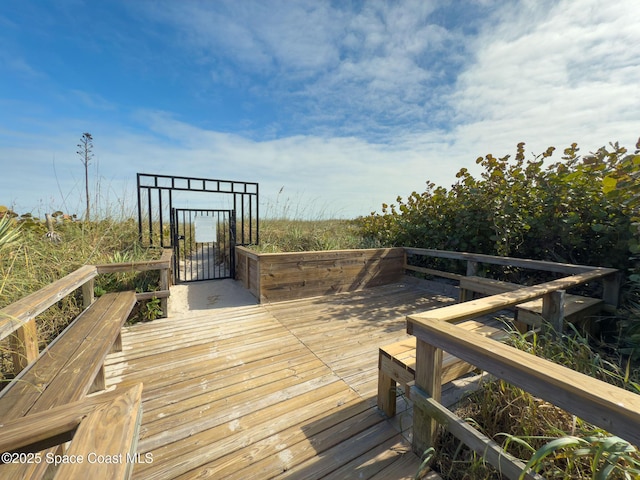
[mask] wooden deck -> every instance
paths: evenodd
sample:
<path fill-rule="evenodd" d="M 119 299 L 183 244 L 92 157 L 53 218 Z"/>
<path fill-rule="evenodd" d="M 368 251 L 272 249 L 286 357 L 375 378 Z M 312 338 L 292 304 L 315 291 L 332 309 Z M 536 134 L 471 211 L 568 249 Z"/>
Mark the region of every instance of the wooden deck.
<path fill-rule="evenodd" d="M 419 463 L 408 442 L 376 408 L 378 347 L 405 338 L 405 316 L 454 301 L 410 281 L 357 292 L 261 305 L 225 306 L 224 301 L 196 310 L 123 329 L 123 352 L 110 354 L 106 366 L 107 386 L 143 383 L 143 417 L 138 448 L 142 461 L 135 466 L 132 478 L 145 479 L 206 478 L 226 479 L 269 478 L 353 478 L 398 479 L 413 478 Z M 243 288 L 240 284 L 225 279 L 225 288 Z"/>

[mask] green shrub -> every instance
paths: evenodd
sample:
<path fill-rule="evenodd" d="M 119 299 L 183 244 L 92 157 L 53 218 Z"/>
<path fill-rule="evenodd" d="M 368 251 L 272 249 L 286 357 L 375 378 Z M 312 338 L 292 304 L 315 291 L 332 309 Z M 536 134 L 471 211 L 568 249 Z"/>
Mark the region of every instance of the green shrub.
<path fill-rule="evenodd" d="M 393 205 L 382 204 L 382 211 L 359 219 L 362 235 L 371 242 L 383 245 L 409 246 L 490 254 L 582 264 L 628 268 L 629 253 L 638 253 L 638 184 L 637 173 L 640 155 L 627 155 L 626 149 L 614 144 L 591 155 L 580 157 L 576 143 L 566 148 L 561 161 L 550 163 L 555 151 L 554 146 L 530 160 L 525 160 L 524 143 L 519 143 L 514 160 L 508 155 L 501 158 L 489 154 L 475 160 L 484 170 L 475 178 L 465 167 L 458 172 L 456 183 L 449 189 L 427 182 L 427 189 L 421 193 L 414 192 L 405 199 L 398 197 Z"/>

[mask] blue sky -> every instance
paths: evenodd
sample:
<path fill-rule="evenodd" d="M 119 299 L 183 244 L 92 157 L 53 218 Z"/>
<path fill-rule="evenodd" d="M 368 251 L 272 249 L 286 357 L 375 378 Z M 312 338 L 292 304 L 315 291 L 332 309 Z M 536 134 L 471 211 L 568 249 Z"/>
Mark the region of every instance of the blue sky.
<path fill-rule="evenodd" d="M 615 140 L 632 148 L 640 135 L 640 31 L 637 20 L 637 0 L 499 1 L 269 1 L 113 0 L 102 2 L 74 0 L 0 0 L 0 204 L 41 215 L 48 211 L 83 212 L 84 171 L 76 148 L 83 131 L 93 134 L 95 158 L 90 167 L 92 194 L 103 210 L 134 211 L 136 172 L 260 182 L 262 214 L 277 215 L 353 217 L 366 214 L 424 187 L 427 180 L 448 188 L 462 166 L 474 171 L 477 156 L 515 154 L 515 145 L 523 140 L 531 157 L 552 145 L 560 150 L 576 141 L 585 153 Z"/>

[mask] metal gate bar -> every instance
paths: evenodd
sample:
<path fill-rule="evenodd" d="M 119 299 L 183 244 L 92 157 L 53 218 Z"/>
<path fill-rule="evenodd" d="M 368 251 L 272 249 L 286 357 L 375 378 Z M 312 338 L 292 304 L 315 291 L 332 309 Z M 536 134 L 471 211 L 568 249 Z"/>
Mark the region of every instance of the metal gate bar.
<path fill-rule="evenodd" d="M 235 277 L 235 256 L 234 252 L 236 235 L 235 212 L 231 210 L 189 209 L 172 209 L 172 229 L 174 237 L 174 275 L 176 283 L 209 280 Z M 212 237 L 204 239 L 199 237 L 198 218 L 207 219 L 205 231 Z"/>

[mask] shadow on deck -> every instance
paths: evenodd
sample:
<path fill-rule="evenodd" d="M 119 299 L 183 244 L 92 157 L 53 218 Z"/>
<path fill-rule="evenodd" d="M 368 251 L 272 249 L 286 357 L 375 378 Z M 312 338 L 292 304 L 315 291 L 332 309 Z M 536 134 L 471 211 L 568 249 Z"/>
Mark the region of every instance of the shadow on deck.
<path fill-rule="evenodd" d="M 405 316 L 441 306 L 454 300 L 429 290 L 415 282 L 398 283 L 352 293 L 259 305 L 241 285 L 229 279 L 173 287 L 168 318 L 123 329 L 123 351 L 109 355 L 106 365 L 107 386 L 124 386 L 143 381 L 143 415 L 138 451 L 147 462 L 137 464 L 132 477 L 143 479 L 206 478 L 300 478 L 360 478 L 393 479 L 413 478 L 419 462 L 395 423 L 386 420 L 376 407 L 378 347 L 406 338 Z"/>

